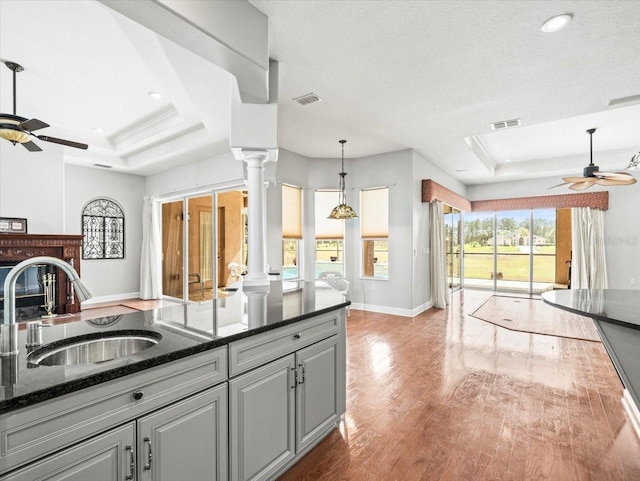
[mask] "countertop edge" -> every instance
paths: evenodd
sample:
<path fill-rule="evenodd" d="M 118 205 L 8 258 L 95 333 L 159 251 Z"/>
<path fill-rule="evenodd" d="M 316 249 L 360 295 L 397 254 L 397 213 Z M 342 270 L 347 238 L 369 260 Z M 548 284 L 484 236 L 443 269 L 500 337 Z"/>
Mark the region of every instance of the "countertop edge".
<path fill-rule="evenodd" d="M 549 305 L 556 308 L 569 312 L 596 320 L 610 323 L 638 330 L 640 330 L 640 325 L 623 321 L 625 320 L 614 319 L 606 316 L 600 315 L 577 309 L 573 308 L 557 303 L 551 301 L 545 298 L 546 293 L 542 293 L 541 297 L 544 302 Z"/>

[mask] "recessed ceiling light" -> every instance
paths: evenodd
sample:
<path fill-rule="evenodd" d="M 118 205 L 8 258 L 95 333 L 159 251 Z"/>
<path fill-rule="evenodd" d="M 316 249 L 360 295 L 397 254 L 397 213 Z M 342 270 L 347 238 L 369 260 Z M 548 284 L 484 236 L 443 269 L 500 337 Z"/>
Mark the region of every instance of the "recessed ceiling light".
<path fill-rule="evenodd" d="M 505 159 L 505 162 L 508 163 L 512 161 L 511 159 Z"/>
<path fill-rule="evenodd" d="M 159 93 L 154 91 L 152 91 L 148 92 L 148 94 L 151 98 L 156 99 L 160 99 L 163 97 L 162 94 Z"/>
<path fill-rule="evenodd" d="M 571 22 L 573 15 L 572 13 L 562 13 L 564 14 L 557 15 L 545 21 L 541 28 L 541 32 L 550 33 L 556 32 L 564 28 Z"/>
<path fill-rule="evenodd" d="M 92 129 L 94 130 L 93 131 L 98 134 L 103 134 L 104 132 L 105 131 L 101 128 L 97 127 Z"/>

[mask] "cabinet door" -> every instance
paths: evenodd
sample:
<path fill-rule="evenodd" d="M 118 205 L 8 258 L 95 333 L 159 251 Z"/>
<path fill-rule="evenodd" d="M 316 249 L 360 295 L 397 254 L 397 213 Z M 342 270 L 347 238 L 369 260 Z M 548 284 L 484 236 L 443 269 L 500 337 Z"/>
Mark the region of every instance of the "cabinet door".
<path fill-rule="evenodd" d="M 292 354 L 229 381 L 230 399 L 230 481 L 250 481 L 269 480 L 285 464 L 295 456 L 295 358 Z"/>
<path fill-rule="evenodd" d="M 338 390 L 339 368 L 339 362 L 338 335 L 332 337 L 301 350 L 296 354 L 297 384 L 298 382 L 296 401 L 296 444 L 298 453 L 333 427 L 338 420 L 340 413 Z"/>
<path fill-rule="evenodd" d="M 138 469 L 140 481 L 175 481 L 179 480 L 220 481 L 227 479 L 227 387 L 225 383 L 144 417 L 138 420 Z"/>
<path fill-rule="evenodd" d="M 135 479 L 135 461 L 133 449 L 134 444 L 135 428 L 133 422 L 118 428 L 43 459 L 13 473 L 5 476 L 0 476 L 0 480 L 5 481 L 111 481 L 121 481 L 127 479 Z"/>

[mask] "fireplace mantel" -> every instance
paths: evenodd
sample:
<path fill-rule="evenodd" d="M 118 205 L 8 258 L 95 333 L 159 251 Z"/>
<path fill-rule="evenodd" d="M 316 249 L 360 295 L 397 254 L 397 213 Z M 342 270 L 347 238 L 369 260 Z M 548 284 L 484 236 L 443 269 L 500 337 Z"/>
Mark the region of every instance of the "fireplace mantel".
<path fill-rule="evenodd" d="M 47 256 L 59 258 L 67 262 L 80 274 L 80 255 L 83 239 L 83 235 L 31 234 L 0 234 L 0 263 L 6 264 L 19 262 L 37 256 Z M 58 268 L 57 283 L 57 314 L 75 313 L 80 311 L 80 304 L 75 297 L 73 290 L 64 272 Z"/>

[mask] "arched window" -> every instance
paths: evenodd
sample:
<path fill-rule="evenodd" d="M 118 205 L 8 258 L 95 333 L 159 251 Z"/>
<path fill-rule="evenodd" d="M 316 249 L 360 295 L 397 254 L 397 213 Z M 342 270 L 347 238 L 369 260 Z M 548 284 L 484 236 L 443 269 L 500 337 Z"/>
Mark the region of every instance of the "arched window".
<path fill-rule="evenodd" d="M 82 255 L 82 259 L 124 259 L 124 214 L 122 208 L 113 200 L 102 198 L 91 201 L 84 206 L 82 213 L 83 236 L 84 235 Z"/>

